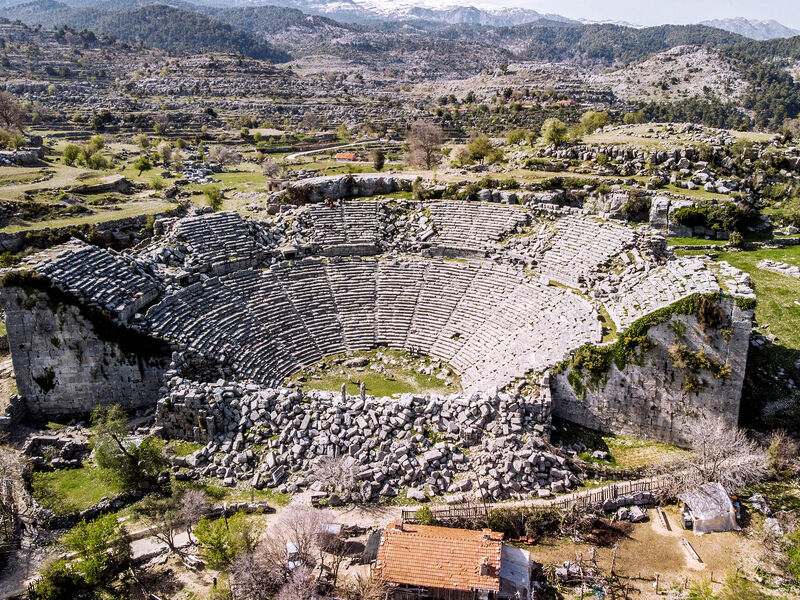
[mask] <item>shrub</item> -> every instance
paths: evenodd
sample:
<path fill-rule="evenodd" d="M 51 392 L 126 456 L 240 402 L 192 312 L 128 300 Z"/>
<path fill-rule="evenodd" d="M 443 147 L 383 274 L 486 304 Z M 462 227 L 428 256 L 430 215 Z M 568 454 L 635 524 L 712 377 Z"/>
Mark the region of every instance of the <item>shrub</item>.
<path fill-rule="evenodd" d="M 744 242 L 742 234 L 737 231 L 735 231 L 730 234 L 728 242 L 731 247 L 738 248 L 742 247 Z"/>
<path fill-rule="evenodd" d="M 137 444 L 126 439 L 127 429 L 127 417 L 119 404 L 110 406 L 97 406 L 92 413 L 91 441 L 98 466 L 102 469 L 105 476 L 119 484 L 125 490 L 135 490 L 143 481 L 154 479 L 164 465 L 163 451 L 164 443 L 161 439 L 149 436 Z"/>
<path fill-rule="evenodd" d="M 40 572 L 37 580 L 30 584 L 27 593 L 27 600 L 61 600 L 67 598 L 74 600 L 87 600 L 96 596 L 93 591 L 83 579 L 82 575 L 74 569 L 64 560 L 56 560 L 45 565 Z"/>
<path fill-rule="evenodd" d="M 631 190 L 629 197 L 623 207 L 622 211 L 626 219 L 631 221 L 640 220 L 646 220 L 649 216 L 651 201 L 650 197 L 636 190 Z"/>
<path fill-rule="evenodd" d="M 415 517 L 417 521 L 420 525 L 434 525 L 436 521 L 430 507 L 424 506 L 419 509 L 415 512 Z"/>
<path fill-rule="evenodd" d="M 130 547 L 126 532 L 118 522 L 115 514 L 109 514 L 88 523 L 84 520 L 74 527 L 64 536 L 63 541 L 66 546 L 77 554 L 75 566 L 83 576 L 86 582 L 91 585 L 101 585 L 111 580 L 117 571 L 127 564 L 130 557 Z"/>
<path fill-rule="evenodd" d="M 193 533 L 201 547 L 203 556 L 210 567 L 215 568 L 221 568 L 230 564 L 234 557 L 234 550 L 231 543 L 230 534 L 223 519 L 212 521 L 203 516 L 198 523 L 193 529 Z"/>
<path fill-rule="evenodd" d="M 214 212 L 219 211 L 223 205 L 224 197 L 221 188 L 215 185 L 207 185 L 204 189 L 207 205 L 211 207 Z"/>
<path fill-rule="evenodd" d="M 150 181 L 150 187 L 154 190 L 159 191 L 164 189 L 165 183 L 162 177 L 158 176 L 153 176 Z"/>
<path fill-rule="evenodd" d="M 149 160 L 146 156 L 142 155 L 137 160 L 132 166 L 139 171 L 140 177 L 143 172 L 151 169 L 152 165 Z"/>
<path fill-rule="evenodd" d="M 80 154 L 80 150 L 79 146 L 73 144 L 69 144 L 64 148 L 63 155 L 63 159 L 64 163 L 68 166 L 72 166 L 75 162 Z"/>

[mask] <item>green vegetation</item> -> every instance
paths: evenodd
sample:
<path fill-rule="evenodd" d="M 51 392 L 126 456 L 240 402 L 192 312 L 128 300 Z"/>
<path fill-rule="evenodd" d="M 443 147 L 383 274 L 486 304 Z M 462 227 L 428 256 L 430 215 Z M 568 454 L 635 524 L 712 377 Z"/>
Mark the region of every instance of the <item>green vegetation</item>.
<path fill-rule="evenodd" d="M 114 497 L 122 491 L 121 485 L 103 475 L 95 465 L 85 465 L 79 468 L 58 470 L 50 472 L 43 472 L 37 471 L 32 474 L 32 490 L 34 498 L 44 507 L 54 511 L 58 516 L 86 509 L 96 504 L 104 497 Z"/>
<path fill-rule="evenodd" d="M 720 297 L 717 293 L 711 295 L 694 295 L 645 316 L 633 323 L 612 345 L 600 347 L 588 344 L 577 349 L 571 358 L 556 366 L 553 371 L 556 374 L 569 370 L 567 377 L 575 392 L 581 397 L 585 396 L 586 386 L 582 378 L 589 377 L 588 386 L 593 387 L 601 384 L 612 364 L 621 370 L 629 363 L 640 364 L 645 354 L 652 346 L 653 342 L 646 335 L 651 327 L 667 322 L 675 315 L 696 315 L 701 328 L 718 326 L 720 312 L 716 304 Z"/>
<path fill-rule="evenodd" d="M 569 444 L 580 442 L 592 450 L 602 450 L 609 454 L 608 460 L 602 461 L 591 458 L 591 451 L 579 453 L 579 457 L 585 461 L 626 470 L 643 468 L 663 461 L 677 459 L 688 456 L 688 451 L 668 444 L 619 435 L 607 434 L 571 423 L 554 417 L 554 424 L 556 428 L 553 434 L 553 441 L 562 444 Z"/>
<path fill-rule="evenodd" d="M 163 456 L 163 441 L 150 435 L 138 443 L 126 439 L 127 431 L 127 417 L 119 405 L 107 406 L 100 405 L 95 408 L 92 414 L 92 434 L 91 438 L 95 459 L 104 477 L 126 491 L 137 489 L 144 481 L 152 481 L 165 464 Z"/>
<path fill-rule="evenodd" d="M 118 570 L 126 564 L 130 557 L 130 546 L 125 530 L 118 522 L 115 515 L 109 514 L 88 523 L 84 520 L 63 536 L 62 541 L 66 547 L 77 554 L 73 562 L 76 570 L 80 572 L 87 583 L 94 586 L 102 585 L 108 582 Z"/>
<path fill-rule="evenodd" d="M 206 185 L 204 191 L 207 205 L 215 212 L 221 210 L 223 204 L 224 198 L 221 187 L 214 185 Z"/>
<path fill-rule="evenodd" d="M 350 355 L 337 355 L 326 358 L 315 366 L 307 367 L 289 379 L 307 389 L 339 390 L 344 383 L 349 394 L 357 395 L 360 391 L 360 382 L 364 382 L 367 393 L 379 397 L 412 392 L 449 394 L 459 390 L 458 377 L 447 367 L 451 374 L 448 378 L 452 382 L 448 384 L 436 374 L 426 375 L 419 372 L 417 368 L 431 364 L 430 359 L 410 357 L 402 352 L 382 348 Z M 380 366 L 380 371 L 367 367 L 348 367 L 343 363 L 357 357 L 363 357 Z M 388 358 L 385 364 L 376 357 L 379 352 Z"/>
<path fill-rule="evenodd" d="M 72 600 L 94 600 L 97 596 L 95 591 L 85 582 L 83 576 L 66 560 L 58 559 L 46 563 L 39 573 L 39 578 L 28 587 L 27 600 L 62 600 L 68 598 Z"/>
<path fill-rule="evenodd" d="M 172 450 L 175 456 L 184 457 L 202 448 L 204 446 L 198 443 L 185 440 L 172 440 L 167 443 L 167 449 Z"/>
<path fill-rule="evenodd" d="M 701 226 L 716 231 L 743 231 L 751 224 L 755 214 L 750 210 L 732 202 L 723 202 L 716 205 L 701 204 L 679 208 L 672 213 L 672 217 L 677 223 L 689 227 Z"/>
<path fill-rule="evenodd" d="M 723 240 L 708 240 L 700 238 L 686 238 L 672 237 L 667 239 L 668 244 L 672 246 L 698 246 L 705 245 L 724 246 L 727 242 Z"/>
<path fill-rule="evenodd" d="M 198 541 L 204 558 L 212 568 L 221 568 L 229 565 L 238 554 L 251 551 L 255 548 L 258 538 L 259 530 L 248 521 L 248 516 L 241 511 L 226 519 L 219 519 L 212 521 L 203 516 L 193 530 L 194 534 Z"/>
<path fill-rule="evenodd" d="M 421 525 L 435 525 L 436 521 L 433 514 L 431 510 L 428 506 L 423 506 L 416 511 L 415 516 L 417 523 Z"/>
<path fill-rule="evenodd" d="M 545 144 L 557 146 L 561 145 L 567 141 L 568 135 L 568 128 L 561 120 L 554 118 L 550 118 L 545 121 L 542 126 L 541 133 L 542 138 Z"/>
<path fill-rule="evenodd" d="M 749 274 L 757 296 L 758 301 L 755 311 L 756 320 L 761 325 L 769 324 L 769 331 L 777 336 L 781 345 L 796 350 L 800 350 L 800 306 L 794 303 L 800 296 L 800 280 L 758 268 L 756 264 L 765 259 L 796 265 L 800 265 L 800 246 L 789 246 L 779 249 L 761 249 L 750 251 L 738 251 L 718 252 L 716 260 L 725 261 Z"/>

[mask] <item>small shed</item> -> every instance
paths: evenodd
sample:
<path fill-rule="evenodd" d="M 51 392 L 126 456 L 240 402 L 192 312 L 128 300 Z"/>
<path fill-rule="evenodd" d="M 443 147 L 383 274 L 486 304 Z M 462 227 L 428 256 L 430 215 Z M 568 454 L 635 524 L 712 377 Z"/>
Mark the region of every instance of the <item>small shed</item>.
<path fill-rule="evenodd" d="M 731 499 L 721 484 L 717 483 L 706 483 L 693 490 L 679 495 L 680 500 L 685 504 L 684 513 L 688 515 L 687 521 L 690 522 L 696 536 L 707 533 L 740 530 L 736 518 L 736 512 Z"/>

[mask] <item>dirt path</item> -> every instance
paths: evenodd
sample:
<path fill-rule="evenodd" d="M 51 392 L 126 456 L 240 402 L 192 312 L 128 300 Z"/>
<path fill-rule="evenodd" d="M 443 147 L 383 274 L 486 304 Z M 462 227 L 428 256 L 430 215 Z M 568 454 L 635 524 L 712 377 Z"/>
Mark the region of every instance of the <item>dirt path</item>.
<path fill-rule="evenodd" d="M 353 143 L 349 143 L 336 146 L 313 150 L 298 152 L 290 154 L 285 157 L 285 160 L 293 160 L 299 157 L 323 152 L 327 152 L 351 147 L 362 146 L 377 141 L 379 138 L 374 138 L 366 141 Z"/>

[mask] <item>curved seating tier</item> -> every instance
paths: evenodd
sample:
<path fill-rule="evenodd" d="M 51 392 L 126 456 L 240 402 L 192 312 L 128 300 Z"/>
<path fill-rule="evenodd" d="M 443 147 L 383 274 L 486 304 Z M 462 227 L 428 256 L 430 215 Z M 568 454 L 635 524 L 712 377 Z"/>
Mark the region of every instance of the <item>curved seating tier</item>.
<path fill-rule="evenodd" d="M 53 249 L 36 254 L 23 265 L 34 268 L 39 274 L 48 278 L 57 288 L 72 294 L 86 302 L 109 312 L 124 320 L 128 319 L 158 296 L 161 290 L 161 283 L 150 275 L 134 258 L 111 250 L 106 250 L 74 239 Z"/>
<path fill-rule="evenodd" d="M 465 391 L 478 390 L 505 384 L 532 369 L 542 369 L 562 359 L 567 352 L 585 343 L 600 341 L 600 323 L 592 305 L 574 293 L 530 280 L 517 270 L 490 263 L 410 258 L 386 260 L 367 258 L 341 258 L 329 260 L 307 259 L 293 263 L 282 263 L 262 272 L 253 270 L 212 278 L 185 288 L 149 309 L 147 316 L 152 332 L 211 356 L 226 357 L 242 378 L 275 386 L 294 371 L 335 352 L 366 350 L 379 345 L 423 353 L 445 360 L 460 373 Z"/>
<path fill-rule="evenodd" d="M 634 245 L 636 237 L 636 231 L 624 226 L 600 221 L 593 218 L 569 215 L 558 219 L 555 223 L 555 231 L 549 241 L 549 247 L 539 261 L 539 270 L 543 276 L 550 280 L 574 287 L 580 287 L 582 281 L 602 267 L 607 265 L 611 259 L 621 254 L 625 249 Z"/>
<path fill-rule="evenodd" d="M 310 222 L 313 233 L 312 241 L 319 244 L 325 248 L 335 248 L 339 246 L 377 246 L 381 238 L 380 234 L 382 225 L 381 217 L 383 202 L 372 200 L 355 200 L 329 204 L 310 204 L 305 207 L 305 214 Z"/>
<path fill-rule="evenodd" d="M 715 293 L 721 290 L 714 273 L 708 269 L 699 261 L 687 258 L 679 258 L 664 265 L 632 273 L 625 273 L 621 275 L 623 281 L 616 292 L 603 299 L 604 305 L 620 330 L 624 330 L 641 317 L 696 293 Z"/>
<path fill-rule="evenodd" d="M 171 236 L 173 240 L 185 246 L 187 258 L 187 267 L 209 267 L 212 272 L 217 273 L 227 272 L 251 266 L 262 257 L 265 249 L 251 230 L 248 222 L 236 212 L 225 211 L 178 219 Z"/>
<path fill-rule="evenodd" d="M 473 202 L 455 201 L 442 201 L 430 204 L 430 217 L 436 228 L 437 234 L 430 241 L 432 246 L 442 248 L 466 250 L 472 252 L 484 252 L 495 241 L 499 241 L 504 235 L 514 232 L 517 227 L 528 223 L 530 219 L 529 213 L 519 206 Z"/>

